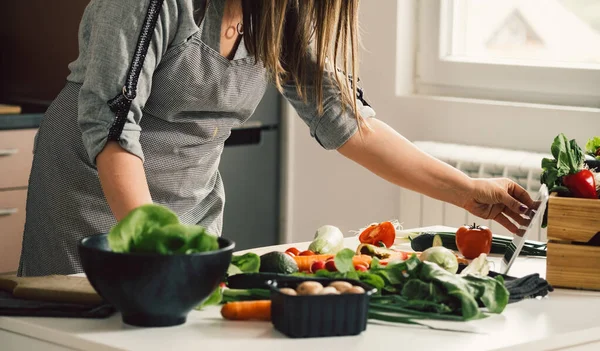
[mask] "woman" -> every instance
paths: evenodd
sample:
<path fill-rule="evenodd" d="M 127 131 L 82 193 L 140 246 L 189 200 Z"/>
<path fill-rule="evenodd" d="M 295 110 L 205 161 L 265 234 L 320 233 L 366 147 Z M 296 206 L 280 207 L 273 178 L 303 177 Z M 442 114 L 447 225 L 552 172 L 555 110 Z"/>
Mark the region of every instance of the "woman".
<path fill-rule="evenodd" d="M 460 206 L 481 217 L 494 219 L 515 233 L 516 227 L 509 219 L 520 221 L 531 200 L 522 188 L 507 179 L 476 180 L 424 154 L 384 123 L 374 118 L 374 112 L 362 98 L 362 93 L 350 77 L 356 76 L 358 0 L 166 0 L 162 6 L 137 85 L 137 94 L 121 128 L 107 102 L 122 92 L 132 57 L 150 0 L 91 0 L 82 19 L 79 36 L 79 58 L 69 65 L 70 73 L 65 87 L 49 108 L 39 129 L 28 194 L 27 213 L 19 275 L 30 276 L 81 272 L 76 246 L 80 238 L 95 233 L 106 232 L 136 206 L 153 202 L 166 205 L 176 212 L 183 223 L 197 223 L 220 235 L 224 202 L 223 185 L 217 168 L 224 143 L 233 127 L 242 124 L 254 111 L 269 82 L 273 83 L 291 103 L 310 128 L 311 135 L 326 149 L 333 149 L 393 183 Z M 352 73 L 344 77 L 340 72 Z"/>

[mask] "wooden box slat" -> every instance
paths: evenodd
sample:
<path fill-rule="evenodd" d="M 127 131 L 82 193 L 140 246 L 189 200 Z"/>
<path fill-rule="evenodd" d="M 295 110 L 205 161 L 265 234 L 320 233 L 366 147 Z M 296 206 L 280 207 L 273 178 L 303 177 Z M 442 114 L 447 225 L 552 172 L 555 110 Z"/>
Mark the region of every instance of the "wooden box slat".
<path fill-rule="evenodd" d="M 556 197 L 558 196 L 551 195 L 548 205 L 548 230 L 547 269 L 546 278 L 550 284 L 556 287 L 592 290 L 600 290 L 600 246 L 593 246 L 576 244 L 572 242 L 586 243 L 600 232 L 600 200 Z"/>
<path fill-rule="evenodd" d="M 589 199 L 567 198 L 551 196 L 548 205 L 548 228 L 547 232 L 548 240 L 587 242 L 600 231 L 600 200 Z"/>
<path fill-rule="evenodd" d="M 581 245 L 564 244 L 549 242 L 547 256 L 547 267 L 546 278 L 550 284 L 556 287 L 577 288 L 581 289 L 600 290 L 600 247 L 596 247 Z"/>

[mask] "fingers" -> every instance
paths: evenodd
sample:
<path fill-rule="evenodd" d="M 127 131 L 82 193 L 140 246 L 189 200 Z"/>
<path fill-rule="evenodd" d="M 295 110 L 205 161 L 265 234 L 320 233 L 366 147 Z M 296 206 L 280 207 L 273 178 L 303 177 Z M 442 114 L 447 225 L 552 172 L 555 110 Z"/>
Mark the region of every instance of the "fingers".
<path fill-rule="evenodd" d="M 504 214 L 505 213 L 500 213 L 492 219 L 510 231 L 511 233 L 516 234 L 518 233 L 518 229 L 516 225 L 511 222 Z"/>
<path fill-rule="evenodd" d="M 516 182 L 510 181 L 508 191 L 511 196 L 529 208 L 533 206 L 534 202 L 527 191 L 522 187 L 518 184 Z"/>
<path fill-rule="evenodd" d="M 501 189 L 500 198 L 500 202 L 508 209 L 513 212 L 518 213 L 524 213 L 527 209 L 528 207 L 517 200 L 507 191 L 505 189 Z"/>
<path fill-rule="evenodd" d="M 531 219 L 526 218 L 519 214 L 514 212 L 509 209 L 506 208 L 503 212 L 504 212 L 504 215 L 512 219 L 513 221 L 522 226 L 528 226 L 531 220 Z"/>

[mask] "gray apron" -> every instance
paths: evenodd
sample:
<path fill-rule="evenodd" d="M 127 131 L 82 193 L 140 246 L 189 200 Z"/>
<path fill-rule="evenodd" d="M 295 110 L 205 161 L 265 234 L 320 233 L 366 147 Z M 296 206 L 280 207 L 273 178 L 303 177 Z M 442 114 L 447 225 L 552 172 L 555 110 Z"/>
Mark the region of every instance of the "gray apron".
<path fill-rule="evenodd" d="M 219 31 L 221 24 L 206 16 L 195 33 L 189 40 L 168 52 L 162 59 L 153 76 L 152 91 L 143 111 L 140 142 L 145 156 L 145 170 L 153 201 L 167 206 L 176 212 L 183 223 L 196 223 L 206 227 L 208 231 L 220 235 L 225 197 L 223 185 L 218 169 L 221 153 L 232 128 L 241 124 L 249 118 L 259 103 L 267 86 L 266 72 L 262 64 L 255 64 L 254 57 L 249 57 L 243 42 L 239 46 L 232 61 L 219 54 Z M 82 272 L 77 251 L 77 243 L 82 237 L 107 232 L 116 223 L 101 189 L 96 168 L 89 161 L 77 122 L 78 96 L 81 84 L 69 82 L 49 108 L 42 122 L 37 136 L 27 202 L 27 214 L 20 265 L 18 275 L 35 276 L 53 274 L 69 274 Z"/>

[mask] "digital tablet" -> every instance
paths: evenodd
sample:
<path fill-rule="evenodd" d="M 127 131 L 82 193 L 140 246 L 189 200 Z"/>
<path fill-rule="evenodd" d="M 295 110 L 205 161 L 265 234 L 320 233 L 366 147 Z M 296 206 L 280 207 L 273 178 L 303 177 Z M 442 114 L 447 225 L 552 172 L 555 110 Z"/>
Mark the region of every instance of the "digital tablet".
<path fill-rule="evenodd" d="M 523 215 L 527 220 L 527 225 L 519 225 L 518 234 L 514 236 L 512 242 L 508 245 L 501 262 L 500 273 L 504 274 L 508 274 L 509 270 L 521 251 L 528 236 L 537 226 L 541 225 L 541 217 L 543 217 L 549 196 L 547 185 L 542 185 L 537 195 L 533 200 L 535 204 Z"/>

